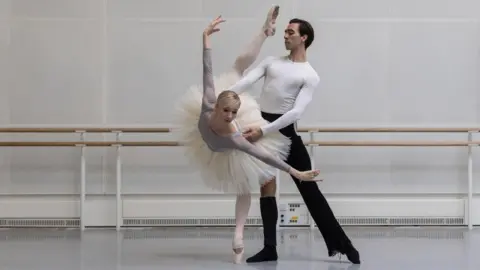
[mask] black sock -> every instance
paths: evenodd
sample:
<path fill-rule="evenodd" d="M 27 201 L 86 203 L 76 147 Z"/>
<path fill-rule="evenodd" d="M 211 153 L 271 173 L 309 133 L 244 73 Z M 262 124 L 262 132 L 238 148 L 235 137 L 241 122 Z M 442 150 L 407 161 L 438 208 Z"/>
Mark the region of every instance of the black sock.
<path fill-rule="evenodd" d="M 260 206 L 262 219 L 263 223 L 264 239 L 264 248 L 258 253 L 251 257 L 246 260 L 248 263 L 268 261 L 276 261 L 278 257 L 276 250 L 277 241 L 276 240 L 276 226 L 278 218 L 278 210 L 275 197 L 261 197 L 260 200 Z"/>

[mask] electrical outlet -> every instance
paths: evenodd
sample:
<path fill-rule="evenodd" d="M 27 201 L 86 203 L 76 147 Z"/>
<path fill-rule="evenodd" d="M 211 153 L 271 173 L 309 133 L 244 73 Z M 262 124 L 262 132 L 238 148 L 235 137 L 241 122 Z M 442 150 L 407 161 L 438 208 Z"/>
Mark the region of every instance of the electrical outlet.
<path fill-rule="evenodd" d="M 307 209 L 303 203 L 298 203 L 289 202 L 285 203 L 279 203 L 279 213 L 280 223 L 279 221 L 280 226 L 303 226 L 308 225 L 309 215 Z"/>

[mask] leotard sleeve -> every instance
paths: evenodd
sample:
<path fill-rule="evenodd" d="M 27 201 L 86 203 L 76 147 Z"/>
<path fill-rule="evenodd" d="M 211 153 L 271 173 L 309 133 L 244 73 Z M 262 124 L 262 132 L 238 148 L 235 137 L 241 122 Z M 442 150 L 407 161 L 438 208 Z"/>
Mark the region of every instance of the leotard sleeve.
<path fill-rule="evenodd" d="M 291 166 L 285 162 L 268 152 L 256 146 L 240 135 L 233 138 L 235 145 L 238 149 L 244 152 L 257 158 L 265 163 L 283 171 L 289 173 Z"/>
<path fill-rule="evenodd" d="M 213 79 L 212 63 L 211 56 L 211 49 L 203 47 L 203 90 L 202 107 L 202 111 L 209 109 L 213 109 L 214 105 L 216 101 L 215 89 Z"/>

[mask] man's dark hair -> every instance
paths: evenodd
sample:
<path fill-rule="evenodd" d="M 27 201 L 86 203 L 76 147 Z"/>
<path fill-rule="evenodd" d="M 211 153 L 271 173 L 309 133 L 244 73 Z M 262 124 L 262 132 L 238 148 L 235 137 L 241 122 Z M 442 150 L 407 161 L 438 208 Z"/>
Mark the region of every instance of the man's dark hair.
<path fill-rule="evenodd" d="M 305 41 L 305 49 L 307 49 L 312 43 L 314 39 L 314 30 L 311 24 L 307 21 L 302 19 L 296 18 L 289 20 L 290 25 L 294 23 L 299 24 L 299 32 L 301 36 L 307 35 L 307 39 Z"/>

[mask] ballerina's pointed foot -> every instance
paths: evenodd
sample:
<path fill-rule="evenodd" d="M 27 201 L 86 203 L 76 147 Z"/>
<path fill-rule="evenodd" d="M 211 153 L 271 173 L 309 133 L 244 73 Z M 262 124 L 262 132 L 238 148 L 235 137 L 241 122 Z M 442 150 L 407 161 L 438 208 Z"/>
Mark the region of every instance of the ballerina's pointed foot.
<path fill-rule="evenodd" d="M 269 11 L 263 28 L 266 36 L 271 36 L 275 35 L 276 28 L 275 24 L 279 13 L 279 7 L 278 5 L 274 5 Z"/>
<path fill-rule="evenodd" d="M 243 258 L 244 252 L 244 247 L 243 240 L 238 238 L 235 238 L 233 241 L 232 245 L 233 253 L 233 260 L 234 264 L 240 264 Z"/>

